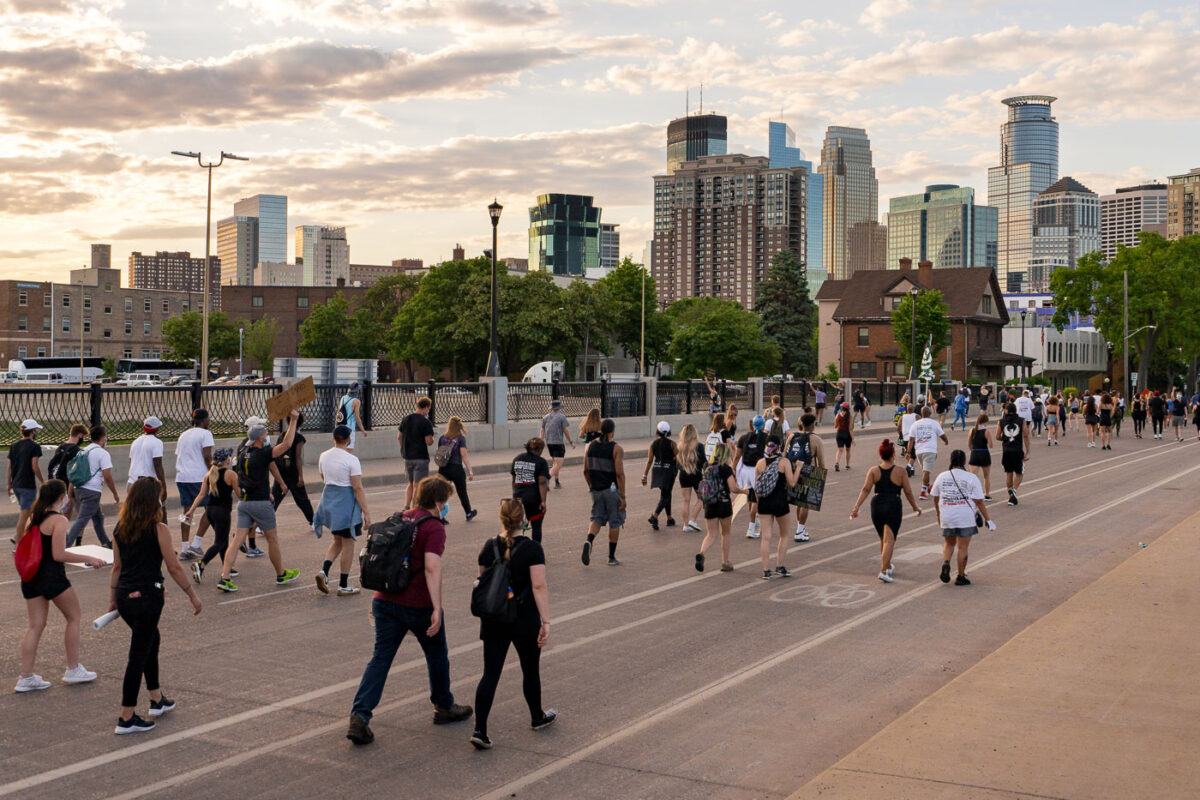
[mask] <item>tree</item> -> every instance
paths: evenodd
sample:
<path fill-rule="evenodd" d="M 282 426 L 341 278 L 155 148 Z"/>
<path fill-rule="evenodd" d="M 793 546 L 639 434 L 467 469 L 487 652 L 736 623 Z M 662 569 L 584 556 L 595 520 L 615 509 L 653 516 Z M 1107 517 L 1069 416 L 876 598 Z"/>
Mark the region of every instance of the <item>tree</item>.
<path fill-rule="evenodd" d="M 607 293 L 612 312 L 611 326 L 608 332 L 614 341 L 632 358 L 640 358 L 643 326 L 643 299 L 644 295 L 646 362 L 653 363 L 666 359 L 672 331 L 670 324 L 658 309 L 655 281 L 645 269 L 636 264 L 627 256 L 616 268 L 597 283 Z"/>
<path fill-rule="evenodd" d="M 480 258 L 445 262 L 432 268 L 421 280 L 414 294 L 400 309 L 392 324 L 387 341 L 389 354 L 397 360 L 411 359 L 437 373 L 450 368 L 456 376 L 460 369 L 472 375 L 482 374 L 488 357 L 490 314 L 490 259 Z"/>
<path fill-rule="evenodd" d="M 908 366 L 910 375 L 914 374 L 914 363 L 918 370 L 926 345 L 935 358 L 949 343 L 950 325 L 948 318 L 948 307 L 940 290 L 930 290 L 916 294 L 916 353 L 911 352 L 913 324 L 913 295 L 906 295 L 891 314 L 893 336 L 902 358 Z"/>
<path fill-rule="evenodd" d="M 202 312 L 185 311 L 178 316 L 165 320 L 162 325 L 162 334 L 167 355 L 171 360 L 198 363 L 201 356 Z M 224 312 L 214 311 L 209 314 L 209 363 L 237 357 L 239 340 L 237 329 L 228 321 Z"/>
<path fill-rule="evenodd" d="M 675 331 L 669 350 L 678 377 L 685 378 L 701 377 L 708 368 L 725 378 L 741 380 L 753 375 L 772 374 L 779 363 L 778 347 L 764 336 L 758 316 L 742 308 L 737 302 L 711 297 L 701 297 L 676 301 L 664 313 Z"/>
<path fill-rule="evenodd" d="M 255 365 L 260 373 L 265 374 L 272 372 L 273 367 L 275 344 L 278 332 L 278 320 L 273 317 L 264 317 L 256 321 L 242 324 L 245 329 L 244 344 L 244 353 L 246 360 Z"/>
<path fill-rule="evenodd" d="M 390 329 L 399 311 L 415 294 L 420 283 L 420 277 L 406 274 L 397 274 L 383 277 L 363 295 L 356 305 L 350 326 L 350 332 L 362 345 L 364 350 L 370 348 L 374 350 L 373 358 L 386 353 L 389 349 Z M 413 365 L 409 363 L 410 373 Z"/>
<path fill-rule="evenodd" d="M 117 360 L 114 358 L 107 358 L 102 362 L 103 376 L 107 378 L 115 378 L 117 374 Z"/>
<path fill-rule="evenodd" d="M 372 359 L 378 358 L 382 335 L 368 311 L 360 308 L 351 313 L 350 305 L 343 293 L 339 291 L 325 303 L 315 306 L 300 328 L 299 356 L 309 358 Z"/>
<path fill-rule="evenodd" d="M 799 378 L 811 376 L 817 371 L 816 350 L 813 343 L 817 327 L 817 308 L 809 295 L 806 269 L 792 250 L 782 250 L 774 256 L 765 280 L 758 285 L 755 311 L 761 316 L 764 335 L 778 347 L 781 358 L 781 371 Z"/>
<path fill-rule="evenodd" d="M 565 362 L 565 376 L 575 376 L 575 359 L 578 354 L 590 351 L 608 354 L 610 347 L 610 332 L 615 327 L 617 316 L 609 289 L 603 282 L 589 283 L 583 280 L 575 280 L 562 291 L 562 306 L 571 331 L 570 338 L 560 343 L 559 358 Z"/>

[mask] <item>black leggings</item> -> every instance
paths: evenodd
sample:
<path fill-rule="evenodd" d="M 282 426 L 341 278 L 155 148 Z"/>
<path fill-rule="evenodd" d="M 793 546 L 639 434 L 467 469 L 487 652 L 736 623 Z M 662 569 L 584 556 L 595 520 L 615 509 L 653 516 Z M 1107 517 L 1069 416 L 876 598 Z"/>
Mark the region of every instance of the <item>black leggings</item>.
<path fill-rule="evenodd" d="M 314 511 L 310 500 L 307 494 L 306 487 L 298 485 L 296 476 L 284 476 L 286 487 L 295 504 L 303 514 L 310 525 L 313 521 Z M 277 481 L 272 485 L 272 496 L 274 508 L 278 509 L 285 496 L 283 490 Z"/>
<path fill-rule="evenodd" d="M 544 519 L 540 491 L 535 494 L 518 493 L 513 496 L 522 501 L 526 517 L 530 524 L 531 538 L 539 544 L 542 540 L 542 526 Z"/>
<path fill-rule="evenodd" d="M 1159 435 L 1163 433 L 1163 431 L 1165 416 L 1152 416 L 1152 422 L 1153 432 L 1155 435 Z"/>
<path fill-rule="evenodd" d="M 1145 418 L 1143 417 L 1140 418 L 1135 416 L 1133 419 L 1134 431 L 1135 435 L 1140 435 L 1145 427 Z"/>
<path fill-rule="evenodd" d="M 126 590 L 117 590 L 117 609 L 121 618 L 130 628 L 132 633 L 122 687 L 122 707 L 136 707 L 140 686 L 144 675 L 147 690 L 152 692 L 159 689 L 159 670 L 158 657 L 160 642 L 158 624 L 164 605 L 162 589 L 141 590 L 141 596 L 134 598 L 129 597 L 130 592 Z"/>
<path fill-rule="evenodd" d="M 486 735 L 488 718 L 510 644 L 514 646 L 518 655 L 523 676 L 523 693 L 530 712 L 531 723 L 542 719 L 540 671 L 540 649 L 537 644 L 537 633 L 519 633 L 513 632 L 508 634 L 490 633 L 483 638 L 484 671 L 477 688 L 475 698 L 475 728 Z"/>
<path fill-rule="evenodd" d="M 228 547 L 229 535 L 231 527 L 231 509 L 210 505 L 206 509 L 206 516 L 214 533 L 214 541 L 204 555 L 201 562 L 203 566 L 207 566 L 214 558 L 219 556 L 223 560 L 223 556 Z"/>
<path fill-rule="evenodd" d="M 465 512 L 469 514 L 472 510 L 468 496 L 466 471 L 461 464 L 452 464 L 454 463 L 439 468 L 439 474 L 453 483 L 457 494 Z"/>

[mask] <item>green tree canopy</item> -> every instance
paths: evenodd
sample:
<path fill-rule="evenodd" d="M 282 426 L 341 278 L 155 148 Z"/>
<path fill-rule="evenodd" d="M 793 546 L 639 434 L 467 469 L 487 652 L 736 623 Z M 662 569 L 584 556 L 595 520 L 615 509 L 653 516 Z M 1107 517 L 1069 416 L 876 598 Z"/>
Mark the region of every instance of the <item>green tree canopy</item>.
<path fill-rule="evenodd" d="M 707 368 L 726 378 L 741 380 L 753 375 L 772 374 L 780 361 L 777 345 L 765 337 L 757 315 L 742 308 L 737 302 L 711 297 L 701 297 L 676 301 L 664 313 L 675 332 L 668 352 L 675 365 L 677 378 L 694 378 L 702 376 Z"/>
<path fill-rule="evenodd" d="M 813 376 L 817 370 L 816 350 L 813 343 L 817 329 L 817 307 L 809 295 L 806 269 L 792 250 L 782 250 L 774 256 L 765 280 L 757 288 L 756 312 L 761 316 L 764 335 L 777 346 L 780 354 L 781 370 L 798 378 Z"/>
<path fill-rule="evenodd" d="M 381 335 L 367 310 L 359 308 L 351 314 L 350 305 L 343 292 L 339 291 L 325 303 L 316 305 L 300 326 L 300 341 L 298 349 L 300 357 L 313 358 L 372 359 L 379 356 Z"/>
<path fill-rule="evenodd" d="M 264 317 L 256 321 L 248 323 L 242 322 L 245 332 L 243 343 L 243 350 L 245 359 L 255 366 L 260 373 L 265 374 L 272 372 L 275 352 L 275 344 L 278 332 L 278 320 L 273 317 Z"/>
<path fill-rule="evenodd" d="M 908 366 L 910 375 L 915 374 L 914 369 L 919 372 L 920 362 L 925 349 L 932 336 L 931 352 L 936 361 L 937 356 L 949 343 L 950 327 L 948 316 L 948 306 L 940 290 L 930 290 L 916 294 L 916 353 L 911 352 L 913 324 L 913 295 L 906 295 L 892 312 L 891 316 L 893 336 L 902 358 Z"/>
<path fill-rule="evenodd" d="M 644 291 L 646 360 L 648 364 L 664 360 L 667 356 L 672 330 L 669 322 L 659 309 L 655 281 L 648 271 L 626 257 L 619 265 L 597 283 L 597 287 L 606 292 L 612 315 L 608 332 L 614 342 L 632 358 L 639 359 L 641 354 L 643 296 Z"/>
<path fill-rule="evenodd" d="M 388 339 L 388 351 L 393 358 L 412 361 L 428 367 L 435 373 L 447 369 L 473 376 L 481 374 L 486 366 L 490 320 L 490 260 L 481 257 L 442 263 L 431 268 L 421 280 L 411 299 L 402 306 L 393 321 Z"/>
<path fill-rule="evenodd" d="M 186 311 L 164 321 L 162 325 L 162 335 L 168 358 L 177 361 L 198 363 L 201 356 L 202 313 L 197 311 Z M 209 363 L 237 357 L 239 341 L 237 329 L 227 318 L 224 312 L 214 311 L 209 314 Z"/>

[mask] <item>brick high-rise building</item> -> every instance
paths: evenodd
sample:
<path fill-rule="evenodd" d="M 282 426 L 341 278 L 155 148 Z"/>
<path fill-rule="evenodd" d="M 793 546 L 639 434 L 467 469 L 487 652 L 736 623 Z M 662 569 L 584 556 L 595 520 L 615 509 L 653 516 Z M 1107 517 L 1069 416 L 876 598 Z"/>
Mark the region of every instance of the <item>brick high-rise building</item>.
<path fill-rule="evenodd" d="M 1168 189 L 1164 183 L 1150 183 L 1137 186 L 1118 188 L 1114 194 L 1101 196 L 1101 215 L 1100 228 L 1101 248 L 1107 258 L 1112 259 L 1117 253 L 1119 245 L 1134 247 L 1139 244 L 1137 234 L 1146 230 L 1166 236 L 1167 202 Z"/>
<path fill-rule="evenodd" d="M 739 301 L 745 308 L 754 308 L 757 285 L 764 279 L 773 256 L 781 250 L 791 250 L 803 262 L 805 258 L 805 196 L 808 173 L 803 167 L 771 169 L 768 158 L 734 154 L 702 157 L 681 163 L 673 174 L 654 176 L 654 232 L 651 271 L 657 285 L 660 304 L 688 297 L 714 296 Z"/>
<path fill-rule="evenodd" d="M 132 288 L 162 290 L 194 295 L 192 304 L 198 311 L 202 306 L 202 297 L 204 278 L 204 258 L 192 257 L 189 251 L 174 252 L 160 251 L 150 255 L 135 251 L 130 254 L 128 262 L 127 283 Z M 219 256 L 209 256 L 209 276 L 210 310 L 220 309 L 220 300 L 221 269 Z"/>
<path fill-rule="evenodd" d="M 1191 169 L 1188 173 L 1168 177 L 1166 235 L 1170 239 L 1177 239 L 1186 236 L 1200 233 L 1200 167 Z"/>

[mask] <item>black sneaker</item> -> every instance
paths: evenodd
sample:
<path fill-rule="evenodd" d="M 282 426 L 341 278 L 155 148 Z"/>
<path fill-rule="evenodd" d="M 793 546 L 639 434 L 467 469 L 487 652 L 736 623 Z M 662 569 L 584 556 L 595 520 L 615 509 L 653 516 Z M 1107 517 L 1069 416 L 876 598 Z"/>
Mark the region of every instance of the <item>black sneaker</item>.
<path fill-rule="evenodd" d="M 666 523 L 666 527 L 676 527 L 676 522 L 673 517 L 668 517 Z"/>
<path fill-rule="evenodd" d="M 466 521 L 471 522 L 478 514 L 478 509 L 473 509 L 466 514 Z"/>
<path fill-rule="evenodd" d="M 915 471 L 914 467 L 910 464 L 906 464 L 905 470 L 907 474 L 910 478 L 915 476 Z"/>
<path fill-rule="evenodd" d="M 541 718 L 531 723 L 531 728 L 536 731 L 544 729 L 554 724 L 557 719 L 557 711 L 552 709 L 543 713 Z"/>
<path fill-rule="evenodd" d="M 1014 506 L 1018 505 L 1018 501 L 1016 493 L 1012 490 L 1008 490 L 1009 495 L 1008 506 Z"/>
<path fill-rule="evenodd" d="M 944 583 L 949 583 L 950 579 L 950 562 L 944 561 L 940 573 L 940 580 Z"/>
<path fill-rule="evenodd" d="M 648 521 L 653 530 L 658 531 L 659 529 L 659 523 L 657 517 L 652 516 L 648 518 Z"/>
<path fill-rule="evenodd" d="M 590 541 L 585 541 L 582 552 L 581 558 L 582 564 L 586 566 L 590 565 L 592 542 Z"/>
<path fill-rule="evenodd" d="M 768 581 L 772 579 L 772 572 L 769 570 L 764 570 L 762 577 L 762 580 Z"/>
<path fill-rule="evenodd" d="M 473 712 L 471 707 L 454 703 L 450 708 L 436 708 L 433 720 L 435 724 L 445 724 L 459 722 L 470 718 Z"/>
<path fill-rule="evenodd" d="M 607 562 L 609 566 L 618 566 L 622 563 L 618 559 L 614 557 L 610 557 Z"/>
<path fill-rule="evenodd" d="M 129 720 L 119 719 L 114 731 L 118 735 L 130 734 L 148 732 L 155 728 L 155 723 L 141 719 L 138 715 L 134 714 Z"/>
<path fill-rule="evenodd" d="M 149 713 L 152 716 L 160 716 L 174 709 L 176 706 L 175 702 L 170 700 L 163 694 L 161 701 L 156 702 L 151 699 Z"/>
<path fill-rule="evenodd" d="M 775 568 L 775 574 L 781 577 L 791 577 L 792 573 L 784 566 L 779 566 Z"/>
<path fill-rule="evenodd" d="M 364 745 L 369 744 L 374 741 L 374 735 L 370 728 L 367 720 L 358 714 L 351 714 L 348 730 L 345 737 L 357 745 Z"/>
<path fill-rule="evenodd" d="M 697 554 L 695 557 L 695 569 L 699 572 L 703 572 L 705 563 L 705 556 L 702 554 Z"/>
<path fill-rule="evenodd" d="M 560 483 L 559 479 L 555 478 L 555 489 L 561 489 L 562 487 L 561 483 Z"/>
<path fill-rule="evenodd" d="M 473 732 L 469 740 L 472 745 L 478 750 L 490 750 L 493 746 L 489 737 L 485 734 L 477 730 Z"/>
<path fill-rule="evenodd" d="M 971 581 L 964 575 L 961 574 L 956 577 L 955 585 L 959 586 L 963 586 L 970 585 Z"/>
<path fill-rule="evenodd" d="M 835 462 L 835 472 L 840 472 L 840 467 L 839 463 Z"/>

